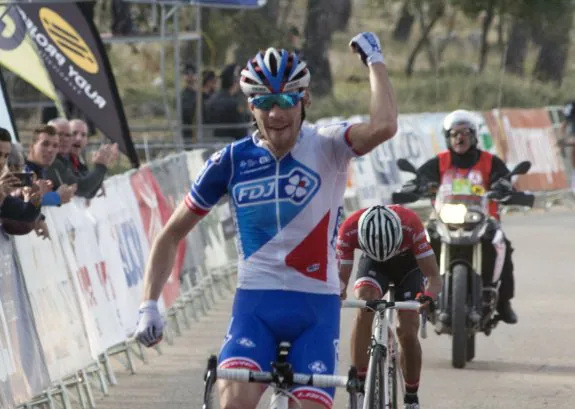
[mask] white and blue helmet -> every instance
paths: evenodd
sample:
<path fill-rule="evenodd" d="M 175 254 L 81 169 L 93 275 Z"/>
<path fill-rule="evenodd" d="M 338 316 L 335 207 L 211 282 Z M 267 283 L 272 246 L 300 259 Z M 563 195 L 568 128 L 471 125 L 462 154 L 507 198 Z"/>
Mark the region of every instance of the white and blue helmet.
<path fill-rule="evenodd" d="M 287 92 L 296 92 L 309 86 L 310 80 L 310 72 L 305 62 L 299 59 L 296 53 L 282 49 L 268 48 L 265 52 L 261 51 L 248 61 L 246 66 L 241 72 L 240 85 L 243 93 L 248 97 L 259 94 L 271 94 Z"/>

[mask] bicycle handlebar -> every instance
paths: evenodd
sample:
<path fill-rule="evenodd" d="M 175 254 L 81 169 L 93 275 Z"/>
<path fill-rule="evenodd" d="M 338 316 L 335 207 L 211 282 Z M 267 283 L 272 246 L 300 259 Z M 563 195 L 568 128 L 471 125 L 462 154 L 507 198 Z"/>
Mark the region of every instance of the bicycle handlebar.
<path fill-rule="evenodd" d="M 361 300 L 343 300 L 342 303 L 342 308 L 366 308 L 378 311 L 383 311 L 387 309 L 408 310 L 418 310 L 421 305 L 418 301 L 398 301 L 376 300 L 367 301 Z"/>
<path fill-rule="evenodd" d="M 350 308 L 371 309 L 379 312 L 383 312 L 387 309 L 408 310 L 419 311 L 421 303 L 417 301 L 389 301 L 379 299 L 381 300 L 373 300 L 369 301 L 359 300 L 346 300 L 342 301 L 342 308 Z M 420 330 L 420 335 L 422 339 L 427 338 L 427 332 L 426 328 L 427 320 L 427 315 L 424 311 L 422 314 L 422 320 Z"/>
<path fill-rule="evenodd" d="M 255 383 L 270 383 L 274 382 L 274 377 L 271 372 L 253 371 L 246 369 L 218 369 L 216 371 L 216 379 L 223 379 L 233 381 Z M 337 387 L 345 387 L 348 385 L 349 377 L 345 376 L 329 375 L 313 375 L 294 373 L 293 376 L 293 384 L 320 387 L 324 388 Z"/>

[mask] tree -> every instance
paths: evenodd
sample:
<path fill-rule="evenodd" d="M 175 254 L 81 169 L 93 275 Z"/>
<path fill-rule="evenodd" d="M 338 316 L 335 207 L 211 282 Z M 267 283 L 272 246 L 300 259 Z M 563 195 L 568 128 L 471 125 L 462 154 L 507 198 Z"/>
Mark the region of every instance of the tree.
<path fill-rule="evenodd" d="M 404 43 L 408 41 L 415 21 L 415 16 L 411 10 L 411 0 L 404 0 L 401 10 L 400 16 L 395 26 L 393 33 L 393 40 Z"/>
<path fill-rule="evenodd" d="M 235 61 L 240 64 L 244 64 L 249 58 L 253 56 L 258 49 L 265 49 L 271 46 L 278 47 L 287 46 L 284 27 L 278 27 L 278 20 L 280 9 L 280 1 L 268 1 L 266 5 L 256 10 L 244 10 L 239 13 L 233 24 L 234 29 L 232 36 L 237 46 L 235 53 Z"/>
<path fill-rule="evenodd" d="M 568 55 L 570 40 L 570 33 L 573 23 L 573 5 L 569 2 L 555 2 L 550 8 L 545 17 L 542 32 L 540 39 L 540 49 L 532 76 L 539 81 L 548 82 L 554 82 L 559 86 L 562 82 Z"/>
<path fill-rule="evenodd" d="M 334 10 L 334 17 L 333 22 L 335 31 L 346 31 L 349 25 L 349 22 L 352 15 L 352 0 L 335 0 L 331 3 Z"/>
<path fill-rule="evenodd" d="M 495 16 L 502 3 L 505 0 L 455 0 L 453 3 L 461 9 L 465 15 L 475 20 L 479 15 L 483 14 L 481 34 L 480 51 L 478 65 L 479 71 L 482 72 L 486 65 L 489 48 L 488 35 Z"/>
<path fill-rule="evenodd" d="M 422 32 L 418 41 L 409 56 L 406 65 L 405 72 L 408 77 L 412 75 L 416 59 L 423 47 L 427 45 L 429 53 L 430 63 L 432 66 L 437 63 L 434 56 L 435 54 L 431 49 L 431 45 L 429 41 L 429 35 L 436 24 L 445 13 L 445 3 L 441 0 L 436 0 L 430 1 L 428 5 L 429 9 L 428 13 L 429 17 L 429 21 L 427 23 L 425 20 L 423 8 L 424 5 L 422 0 L 416 0 L 419 16 L 420 14 L 420 22 L 422 26 Z"/>
<path fill-rule="evenodd" d="M 504 68 L 505 72 L 514 74 L 520 76 L 524 76 L 524 64 L 528 53 L 529 37 L 530 28 L 528 23 L 521 17 L 514 17 L 513 20 L 510 31 L 507 46 L 507 50 L 504 57 Z"/>
<path fill-rule="evenodd" d="M 333 82 L 329 57 L 329 51 L 334 25 L 331 20 L 332 14 L 332 2 L 329 0 L 308 0 L 307 9 L 307 15 L 304 35 L 304 39 L 303 53 L 313 75 L 313 80 L 311 83 L 311 92 L 320 96 L 324 96 L 331 93 Z"/>

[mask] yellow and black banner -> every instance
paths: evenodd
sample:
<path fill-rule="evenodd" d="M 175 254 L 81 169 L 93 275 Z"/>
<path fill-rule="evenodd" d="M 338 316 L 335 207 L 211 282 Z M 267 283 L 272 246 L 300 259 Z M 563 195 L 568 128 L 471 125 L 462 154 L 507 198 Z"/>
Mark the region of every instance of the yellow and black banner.
<path fill-rule="evenodd" d="M 47 4 L 21 3 L 18 8 L 20 16 L 32 39 L 56 88 L 61 92 L 81 111 L 90 119 L 99 130 L 111 140 L 118 143 L 119 148 L 130 160 L 134 167 L 139 167 L 139 161 L 130 134 L 122 103 L 119 96 L 114 76 L 101 39 L 93 21 L 86 18 L 76 3 L 57 3 Z"/>
<path fill-rule="evenodd" d="M 51 79 L 27 32 L 26 27 L 22 20 L 16 6 L 9 6 L 8 11 L 5 5 L 0 5 L 0 65 L 11 71 L 19 76 L 25 81 L 33 85 L 36 89 L 59 105 L 59 99 Z"/>

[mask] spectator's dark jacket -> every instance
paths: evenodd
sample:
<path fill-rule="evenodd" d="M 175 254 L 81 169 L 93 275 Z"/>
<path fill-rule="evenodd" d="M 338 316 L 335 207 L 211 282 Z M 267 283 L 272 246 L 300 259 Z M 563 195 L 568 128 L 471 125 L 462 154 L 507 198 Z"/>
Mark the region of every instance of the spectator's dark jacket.
<path fill-rule="evenodd" d="M 70 160 L 57 154 L 55 161 L 48 169 L 46 175 L 48 179 L 52 181 L 55 191 L 62 184 L 72 185 L 77 184 L 76 196 L 92 199 L 100 188 L 103 182 L 107 172 L 107 167 L 100 164 L 95 164 L 94 169 L 90 172 L 84 175 L 76 175 L 74 171 L 73 165 Z"/>
<path fill-rule="evenodd" d="M 31 222 L 36 220 L 40 215 L 41 207 L 28 202 L 23 201 L 21 198 L 16 198 L 11 196 L 7 196 L 0 206 L 0 218 L 26 222 Z"/>
<path fill-rule="evenodd" d="M 207 124 L 241 124 L 250 122 L 251 114 L 247 109 L 245 101 L 241 96 L 232 95 L 226 90 L 220 90 L 213 95 L 206 101 L 204 122 Z M 248 135 L 248 129 L 240 127 L 236 128 L 214 128 L 214 136 L 219 137 L 224 137 L 240 139 Z"/>

